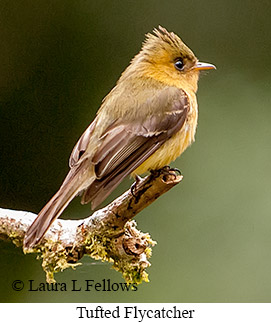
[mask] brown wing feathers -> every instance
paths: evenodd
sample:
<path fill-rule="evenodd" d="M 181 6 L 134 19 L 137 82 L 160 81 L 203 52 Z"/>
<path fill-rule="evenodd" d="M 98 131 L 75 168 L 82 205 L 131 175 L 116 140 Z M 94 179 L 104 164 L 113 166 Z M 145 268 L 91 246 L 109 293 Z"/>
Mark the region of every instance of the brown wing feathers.
<path fill-rule="evenodd" d="M 110 129 L 103 137 L 103 142 L 93 157 L 92 161 L 95 166 L 95 171 L 97 178 L 85 192 L 82 198 L 82 203 L 87 203 L 91 201 L 93 209 L 101 203 L 118 185 L 126 176 L 132 172 L 158 149 L 164 142 L 181 129 L 186 119 L 189 107 L 188 101 L 187 97 L 183 91 L 178 90 L 178 100 L 173 100 L 166 111 L 155 115 L 151 115 L 144 120 L 131 123 L 116 124 L 114 128 L 110 127 Z"/>
<path fill-rule="evenodd" d="M 97 118 L 95 118 L 82 135 L 74 147 L 72 152 L 70 156 L 69 163 L 70 168 L 72 168 L 79 160 L 84 153 L 87 148 L 90 141 L 91 136 L 95 128 L 96 122 L 97 122 Z"/>
<path fill-rule="evenodd" d="M 92 209 L 95 209 L 99 204 L 103 202 L 106 197 L 117 187 L 124 178 L 134 170 L 142 163 L 153 153 L 161 146 L 162 142 L 157 142 L 150 146 L 149 143 L 146 143 L 136 150 L 130 158 L 124 161 L 108 175 L 100 179 L 96 179 L 89 187 L 85 192 L 82 198 L 82 203 L 87 203 L 91 201 Z"/>

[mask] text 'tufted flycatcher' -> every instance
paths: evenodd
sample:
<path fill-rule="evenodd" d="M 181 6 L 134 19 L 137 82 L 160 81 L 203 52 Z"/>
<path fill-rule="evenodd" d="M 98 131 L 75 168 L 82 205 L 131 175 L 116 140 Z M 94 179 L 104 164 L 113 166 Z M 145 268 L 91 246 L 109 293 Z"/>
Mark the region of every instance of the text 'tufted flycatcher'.
<path fill-rule="evenodd" d="M 192 51 L 185 45 L 177 35 L 160 27 L 151 34 L 147 34 L 141 50 L 132 60 L 130 64 L 122 74 L 116 85 L 105 98 L 94 120 L 83 134 L 75 146 L 69 160 L 70 170 L 59 190 L 44 207 L 26 233 L 24 241 L 24 248 L 30 248 L 39 242 L 55 219 L 59 216 L 75 196 L 83 191 L 82 204 L 90 202 L 93 208 L 99 205 L 117 186 L 128 174 L 137 175 L 147 171 L 160 169 L 174 160 L 193 142 L 197 124 L 198 113 L 196 95 L 198 79 L 200 70 L 214 69 L 215 65 L 199 62 Z"/>

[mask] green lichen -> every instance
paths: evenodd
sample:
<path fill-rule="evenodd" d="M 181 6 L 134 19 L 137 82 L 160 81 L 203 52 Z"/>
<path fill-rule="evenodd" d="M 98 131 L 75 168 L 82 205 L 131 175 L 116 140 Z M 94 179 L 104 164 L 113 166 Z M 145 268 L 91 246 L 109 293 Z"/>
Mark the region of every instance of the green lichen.
<path fill-rule="evenodd" d="M 116 261 L 112 267 L 115 270 L 120 272 L 125 280 L 128 284 L 140 284 L 144 281 L 149 283 L 148 275 L 145 270 L 145 266 L 141 266 L 141 265 L 137 263 L 133 263 L 125 260 L 118 260 L 120 261 Z"/>
<path fill-rule="evenodd" d="M 151 238 L 149 234 L 145 234 L 136 229 L 136 224 L 134 221 L 130 221 L 125 228 L 126 232 L 135 232 L 136 236 L 147 242 L 147 246 L 144 251 L 145 257 L 141 260 L 141 255 L 129 255 L 125 254 L 119 255 L 116 249 L 116 240 L 114 237 L 118 236 L 119 237 L 125 234 L 123 230 L 117 234 L 113 228 L 108 228 L 102 232 L 89 232 L 83 243 L 84 247 L 84 253 L 88 255 L 93 259 L 111 263 L 113 269 L 121 273 L 125 281 L 129 284 L 138 284 L 149 281 L 148 276 L 145 270 L 151 264 L 146 260 L 151 257 L 152 251 L 151 246 L 157 244 Z M 38 259 L 42 259 L 42 267 L 46 274 L 46 281 L 49 283 L 55 283 L 54 274 L 69 268 L 75 269 L 76 266 L 81 265 L 80 263 L 69 263 L 71 249 L 66 248 L 59 242 L 48 240 L 44 243 L 27 252 L 35 252 L 39 253 Z M 14 236 L 13 239 L 17 239 Z"/>
<path fill-rule="evenodd" d="M 110 257 L 111 250 L 112 252 L 112 240 L 106 236 L 104 236 L 96 234 L 92 234 L 88 236 L 88 237 L 85 241 L 85 249 L 87 254 L 91 257 L 96 260 L 106 261 L 111 263 L 115 261 Z"/>
<path fill-rule="evenodd" d="M 128 284 L 139 284 L 144 281 L 149 283 L 148 275 L 145 270 L 150 265 L 148 261 L 142 262 L 140 261 L 139 256 L 132 256 L 116 257 L 116 247 L 114 239 L 109 237 L 116 236 L 116 232 L 112 229 L 109 228 L 109 230 L 102 234 L 95 233 L 89 234 L 85 242 L 87 254 L 91 257 L 97 260 L 105 261 L 113 263 L 112 268 L 117 271 L 121 273 L 123 277 Z M 149 234 L 144 234 L 137 230 L 137 234 L 147 241 L 148 247 L 144 250 L 147 259 L 151 258 L 152 250 L 150 246 L 154 246 L 156 242 L 152 240 Z M 129 221 L 126 226 L 135 229 L 136 225 L 135 221 Z"/>
<path fill-rule="evenodd" d="M 136 260 L 132 261 L 128 259 L 121 259 L 115 261 L 113 266 L 112 266 L 115 270 L 120 272 L 125 280 L 128 284 L 140 284 L 143 282 L 149 282 L 148 275 L 145 269 L 150 266 L 150 264 L 147 260 L 142 262 L 138 259 L 134 259 Z M 152 240 L 149 234 L 143 234 L 145 240 L 146 239 L 149 245 L 145 250 L 144 252 L 148 260 L 151 257 L 152 253 L 152 249 L 150 246 L 152 246 L 156 245 L 156 242 Z"/>
<path fill-rule="evenodd" d="M 48 240 L 44 245 L 38 248 L 40 250 L 38 250 L 41 254 L 36 258 L 38 259 L 42 259 L 42 267 L 46 274 L 46 281 L 49 283 L 55 283 L 54 274 L 60 272 L 61 272 L 66 269 L 69 268 L 75 269 L 76 266 L 81 265 L 81 263 L 75 263 L 77 264 L 70 263 L 67 261 L 68 257 L 68 253 L 67 249 L 62 246 L 61 244 L 54 242 L 52 243 Z"/>

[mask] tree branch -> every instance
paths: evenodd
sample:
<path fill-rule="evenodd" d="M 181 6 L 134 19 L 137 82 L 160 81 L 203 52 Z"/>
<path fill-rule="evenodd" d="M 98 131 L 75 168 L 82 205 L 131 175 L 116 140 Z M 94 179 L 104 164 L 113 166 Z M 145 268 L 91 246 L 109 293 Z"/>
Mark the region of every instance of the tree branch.
<path fill-rule="evenodd" d="M 182 180 L 182 176 L 177 176 L 171 173 L 156 172 L 144 178 L 136 187 L 136 192 L 134 196 L 130 189 L 104 208 L 97 211 L 87 218 L 83 220 L 56 220 L 39 244 L 32 249 L 24 252 L 31 252 L 40 253 L 38 258 L 42 258 L 42 266 L 46 274 L 46 278 L 49 283 L 55 282 L 54 277 L 54 273 L 61 271 L 67 268 L 79 265 L 78 261 L 86 254 L 93 258 L 112 263 L 115 270 L 121 272 L 127 283 L 134 283 L 138 284 L 144 281 L 148 281 L 148 275 L 145 270 L 150 264 L 148 260 L 151 255 L 151 246 L 157 244 L 151 238 L 148 233 L 143 233 L 136 228 L 136 222 L 131 219 L 138 213 Z M 5 240 L 11 240 L 16 246 L 21 247 L 23 244 L 23 239 L 26 231 L 37 215 L 29 212 L 0 209 L 0 239 Z"/>

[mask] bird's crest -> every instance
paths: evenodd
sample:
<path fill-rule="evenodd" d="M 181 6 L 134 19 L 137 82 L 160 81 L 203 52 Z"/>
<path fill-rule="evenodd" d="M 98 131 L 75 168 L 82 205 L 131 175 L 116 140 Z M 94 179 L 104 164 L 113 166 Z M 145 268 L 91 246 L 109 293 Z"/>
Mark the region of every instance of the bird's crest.
<path fill-rule="evenodd" d="M 149 34 L 151 33 L 147 34 L 147 39 L 148 41 L 149 37 L 149 36 L 153 36 L 151 38 L 155 37 L 171 45 L 178 47 L 183 44 L 182 40 L 175 34 L 172 32 L 168 32 L 164 27 L 160 26 L 159 25 L 157 30 L 157 28 L 154 28 L 153 33 L 155 35 Z"/>
<path fill-rule="evenodd" d="M 194 53 L 186 46 L 180 38 L 179 36 L 172 32 L 168 32 L 164 27 L 158 26 L 158 28 L 154 28 L 153 33 L 150 33 L 146 34 L 146 38 L 144 42 L 143 41 L 142 51 L 145 52 L 143 51 L 149 52 L 147 51 L 157 50 L 159 47 L 165 49 L 170 48 L 170 50 L 175 52 L 184 54 L 184 56 L 193 57 L 194 57 Z"/>

